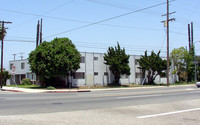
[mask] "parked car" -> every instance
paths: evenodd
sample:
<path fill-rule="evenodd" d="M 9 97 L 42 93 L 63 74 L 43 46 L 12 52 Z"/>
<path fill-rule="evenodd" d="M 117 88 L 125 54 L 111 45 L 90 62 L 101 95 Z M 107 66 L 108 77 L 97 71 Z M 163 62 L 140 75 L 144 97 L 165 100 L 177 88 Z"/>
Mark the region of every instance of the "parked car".
<path fill-rule="evenodd" d="M 199 89 L 200 86 L 200 82 L 197 82 L 196 85 Z"/>

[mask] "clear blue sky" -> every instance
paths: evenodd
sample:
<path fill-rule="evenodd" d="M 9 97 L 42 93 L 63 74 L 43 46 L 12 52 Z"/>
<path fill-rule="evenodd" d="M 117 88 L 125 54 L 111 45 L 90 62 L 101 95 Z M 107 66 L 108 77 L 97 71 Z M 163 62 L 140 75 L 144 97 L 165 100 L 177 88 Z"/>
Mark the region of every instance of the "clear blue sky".
<path fill-rule="evenodd" d="M 128 54 L 137 55 L 143 55 L 145 50 L 152 51 L 152 50 L 156 51 L 161 50 L 161 55 L 166 57 L 166 29 L 161 21 L 166 20 L 166 17 L 160 16 L 166 13 L 166 4 L 158 5 L 167 1 L 165 0 L 55 0 L 0 0 L 1 5 L 0 8 L 0 20 L 10 21 L 14 23 L 5 25 L 8 27 L 7 34 L 5 38 L 4 50 L 4 64 L 5 68 L 8 68 L 9 61 L 14 59 L 13 54 L 17 54 L 15 59 L 20 59 L 20 53 L 24 52 L 24 59 L 27 58 L 30 52 L 35 49 L 36 29 L 37 21 L 43 18 L 43 40 L 50 41 L 57 37 L 67 37 L 71 39 L 80 52 L 95 52 L 106 53 L 108 46 L 115 46 L 117 40 L 121 46 L 125 48 Z M 171 18 L 176 18 L 176 22 L 170 22 L 170 51 L 176 48 L 188 46 L 187 24 L 191 23 L 192 20 L 194 24 L 194 42 L 199 41 L 200 39 L 200 0 L 177 0 L 170 3 L 170 12 L 176 11 L 176 13 L 169 16 Z M 200 55 L 200 43 L 196 43 L 196 53 Z M 141 9 L 155 6 L 155 7 L 143 10 Z M 124 14 L 134 12 L 125 16 Z M 112 18 L 118 16 L 118 18 Z"/>

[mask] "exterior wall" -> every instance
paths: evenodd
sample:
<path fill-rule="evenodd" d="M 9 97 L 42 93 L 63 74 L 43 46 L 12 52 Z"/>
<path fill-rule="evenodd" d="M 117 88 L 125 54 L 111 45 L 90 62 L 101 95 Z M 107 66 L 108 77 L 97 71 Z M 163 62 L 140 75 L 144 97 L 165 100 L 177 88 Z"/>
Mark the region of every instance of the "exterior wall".
<path fill-rule="evenodd" d="M 113 76 L 110 70 L 109 71 L 109 66 L 104 64 L 104 54 L 102 53 L 90 53 L 82 52 L 81 55 L 83 60 L 82 60 L 80 64 L 80 68 L 75 72 L 77 73 L 81 73 L 85 75 L 80 78 L 74 78 L 74 76 L 70 77 L 70 82 L 72 82 L 72 86 L 76 87 L 81 86 L 93 86 L 100 85 L 104 86 L 113 81 Z M 120 82 L 122 85 L 125 84 L 130 84 L 134 83 L 137 84 L 141 84 L 143 80 L 141 70 L 137 67 L 139 67 L 139 63 L 136 61 L 141 57 L 136 55 L 131 55 L 129 59 L 129 63 L 130 69 L 131 74 L 128 77 L 124 76 L 121 77 Z M 28 60 L 17 60 L 13 61 L 10 61 L 9 64 L 13 64 L 14 67 L 15 65 L 15 76 L 12 76 L 12 77 L 11 82 L 12 82 L 14 78 L 16 83 L 17 82 L 21 81 L 23 76 L 32 80 L 33 82 L 36 79 L 35 74 L 32 74 L 29 67 Z M 156 83 L 166 83 L 166 78 L 160 78 L 158 75 L 155 80 Z M 21 70 L 21 63 L 25 63 L 25 68 Z M 65 80 L 65 84 L 67 85 L 67 79 L 68 78 L 64 77 L 61 79 Z M 170 73 L 170 77 L 172 78 L 176 77 Z M 175 81 L 172 79 L 170 79 L 170 83 L 172 83 Z M 9 72 L 12 73 L 12 71 L 10 68 Z"/>
<path fill-rule="evenodd" d="M 73 79 L 73 77 L 71 77 L 72 81 L 71 79 L 72 83 L 72 86 L 82 86 L 86 85 L 86 78 L 82 79 Z M 86 62 L 85 64 L 86 60 L 87 59 L 84 59 L 84 63 L 80 63 L 80 68 L 75 72 L 82 72 L 86 73 Z M 86 58 L 86 53 L 81 53 L 81 56 Z"/>
<path fill-rule="evenodd" d="M 18 60 L 12 61 L 9 62 L 9 72 L 10 74 L 14 73 L 16 75 L 12 75 L 10 81 L 11 84 L 20 84 L 21 80 L 24 78 L 28 78 L 32 81 L 35 81 L 36 77 L 35 74 L 31 73 L 30 69 L 30 65 L 28 64 L 28 60 L 26 59 L 22 60 Z M 13 73 L 12 68 L 13 66 L 14 68 L 15 66 L 15 70 Z M 21 67 L 22 63 L 24 63 L 24 68 Z M 12 65 L 12 66 L 11 68 L 11 63 Z"/>
<path fill-rule="evenodd" d="M 12 63 L 15 68 L 15 74 L 26 74 L 27 71 L 31 71 L 30 70 L 26 68 L 30 68 L 29 67 L 27 63 L 28 63 L 28 60 L 16 60 L 14 61 L 10 61 L 10 63 L 11 65 Z M 21 69 L 21 63 L 25 63 L 25 68 L 23 69 Z M 10 74 L 12 71 L 10 67 L 10 69 Z"/>
<path fill-rule="evenodd" d="M 86 67 L 85 68 L 85 73 L 86 85 L 89 86 L 93 86 L 94 84 L 93 85 L 94 79 L 93 75 L 94 73 L 94 63 L 93 59 L 94 61 L 93 57 L 93 53 L 85 53 L 85 61 L 86 59 L 85 64 Z"/>
<path fill-rule="evenodd" d="M 139 70 L 139 66 L 140 66 L 138 61 L 136 61 L 140 59 L 140 56 L 135 55 L 134 58 L 134 64 L 133 62 L 134 68 L 135 79 L 134 83 L 137 84 L 141 84 L 142 82 L 142 76 L 140 68 Z"/>
<path fill-rule="evenodd" d="M 93 61 L 94 73 L 93 72 L 94 76 L 94 85 L 100 85 L 104 86 L 108 84 L 109 82 L 110 81 L 108 76 L 110 76 L 105 74 L 108 73 L 108 65 L 107 67 L 104 63 L 104 54 L 97 54 L 93 53 L 93 59 L 94 57 Z"/>

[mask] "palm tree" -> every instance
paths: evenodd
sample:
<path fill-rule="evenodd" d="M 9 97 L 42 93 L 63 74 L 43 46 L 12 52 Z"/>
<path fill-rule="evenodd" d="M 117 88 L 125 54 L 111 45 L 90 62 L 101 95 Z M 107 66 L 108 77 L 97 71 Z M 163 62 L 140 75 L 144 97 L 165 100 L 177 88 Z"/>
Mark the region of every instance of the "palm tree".
<path fill-rule="evenodd" d="M 3 31 L 1 26 L 0 28 L 0 40 L 2 40 L 5 36 L 5 34 L 7 33 L 4 27 Z"/>

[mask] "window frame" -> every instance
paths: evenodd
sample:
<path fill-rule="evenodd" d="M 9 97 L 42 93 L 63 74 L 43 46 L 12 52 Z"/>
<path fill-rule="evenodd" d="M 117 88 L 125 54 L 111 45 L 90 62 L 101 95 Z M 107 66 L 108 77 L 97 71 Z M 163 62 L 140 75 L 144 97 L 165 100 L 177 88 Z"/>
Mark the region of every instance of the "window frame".
<path fill-rule="evenodd" d="M 73 79 L 85 79 L 85 72 L 75 72 L 73 75 Z"/>
<path fill-rule="evenodd" d="M 21 64 L 21 69 L 25 69 L 25 63 L 23 61 Z"/>
<path fill-rule="evenodd" d="M 81 56 L 80 63 L 85 63 L 85 56 Z"/>
<path fill-rule="evenodd" d="M 10 63 L 10 69 L 11 71 L 14 65 L 13 63 Z"/>
<path fill-rule="evenodd" d="M 98 72 L 94 72 L 94 76 L 98 76 Z"/>
<path fill-rule="evenodd" d="M 94 60 L 97 61 L 98 59 L 98 57 L 94 57 Z"/>

